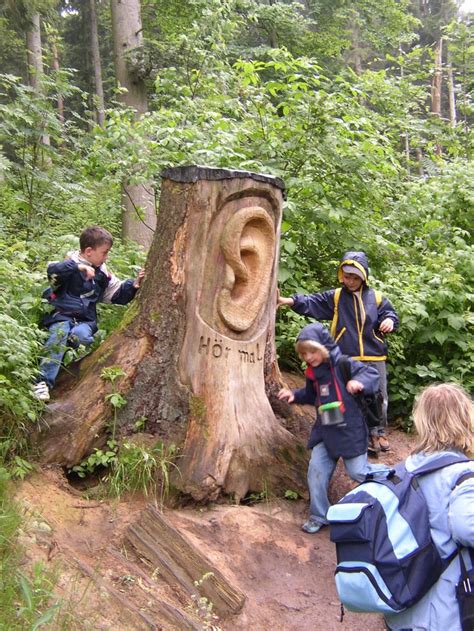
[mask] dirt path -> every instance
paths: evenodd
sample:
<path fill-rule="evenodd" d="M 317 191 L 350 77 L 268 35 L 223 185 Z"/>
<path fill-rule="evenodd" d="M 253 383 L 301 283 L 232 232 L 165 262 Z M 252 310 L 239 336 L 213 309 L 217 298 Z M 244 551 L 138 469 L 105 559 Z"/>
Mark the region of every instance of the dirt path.
<path fill-rule="evenodd" d="M 55 593 L 63 599 L 61 613 L 67 629 L 115 630 L 176 628 L 165 623 L 157 605 L 160 600 L 179 608 L 192 618 L 198 620 L 197 610 L 189 596 L 171 588 L 143 560 L 137 559 L 124 543 L 124 534 L 127 526 L 137 520 L 146 503 L 142 498 L 118 502 L 84 500 L 69 484 L 60 470 L 46 469 L 34 475 L 19 486 L 17 497 L 25 509 L 26 525 L 19 538 L 25 547 L 25 563 L 40 561 L 59 577 Z M 213 623 L 222 630 L 293 631 L 335 630 L 366 631 L 382 631 L 384 626 L 380 616 L 346 613 L 343 624 L 340 623 L 340 608 L 334 584 L 335 550 L 326 528 L 314 536 L 303 533 L 299 528 L 306 517 L 307 501 L 268 499 L 251 506 L 223 504 L 208 507 L 164 511 L 167 519 L 205 554 L 233 584 L 245 592 L 247 599 L 241 614 Z M 392 450 L 379 459 L 392 465 L 409 454 L 411 438 L 393 429 L 390 433 Z M 331 488 L 331 496 L 334 501 L 352 486 L 340 467 Z M 211 629 L 211 616 L 202 614 L 197 628 Z"/>

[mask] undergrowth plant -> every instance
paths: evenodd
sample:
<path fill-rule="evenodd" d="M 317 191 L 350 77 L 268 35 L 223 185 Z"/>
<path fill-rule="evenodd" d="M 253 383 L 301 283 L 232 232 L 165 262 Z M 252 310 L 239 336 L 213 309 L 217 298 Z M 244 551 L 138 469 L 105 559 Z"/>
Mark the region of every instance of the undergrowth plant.
<path fill-rule="evenodd" d="M 150 447 L 126 440 L 120 447 L 117 457 L 112 466 L 108 479 L 109 491 L 112 496 L 119 497 L 125 493 L 139 491 L 146 495 L 159 493 L 159 501 L 162 507 L 169 495 L 171 486 L 170 481 L 171 470 L 180 471 L 175 462 L 179 452 L 174 444 L 166 445 L 160 440 Z"/>
<path fill-rule="evenodd" d="M 205 581 L 210 579 L 214 576 L 213 572 L 207 572 L 198 580 L 194 581 L 194 586 L 196 587 L 197 593 L 191 595 L 191 598 L 194 604 L 194 612 L 199 619 L 203 630 L 210 631 L 221 631 L 221 627 L 218 626 L 219 618 L 214 612 L 214 604 L 207 597 L 200 595 L 199 591 Z"/>
<path fill-rule="evenodd" d="M 0 467 L 0 628 L 10 631 L 27 629 L 31 631 L 52 624 L 57 614 L 59 605 L 54 594 L 56 579 L 54 573 L 48 572 L 41 563 L 34 564 L 29 573 L 23 568 L 22 559 L 22 550 L 17 541 L 17 537 L 22 520 L 18 506 L 11 498 L 9 487 L 10 475 L 4 467 Z"/>

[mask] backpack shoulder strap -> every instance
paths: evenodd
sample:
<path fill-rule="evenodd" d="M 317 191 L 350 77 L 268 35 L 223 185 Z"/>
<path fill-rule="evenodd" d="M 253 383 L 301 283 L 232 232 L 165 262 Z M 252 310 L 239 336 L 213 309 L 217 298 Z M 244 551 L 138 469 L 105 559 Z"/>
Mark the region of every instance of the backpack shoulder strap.
<path fill-rule="evenodd" d="M 379 307 L 382 301 L 383 297 L 382 293 L 378 290 L 374 290 L 374 291 L 376 302 L 377 307 Z"/>
<path fill-rule="evenodd" d="M 437 459 L 434 463 L 428 463 L 416 469 L 410 473 L 415 476 L 425 475 L 451 465 L 471 461 L 466 456 L 460 455 L 447 454 Z M 460 479 L 466 475 L 470 476 L 470 474 L 464 474 Z M 456 484 L 460 484 L 459 480 Z"/>
<path fill-rule="evenodd" d="M 463 474 L 456 480 L 456 481 L 453 487 L 453 489 L 460 485 L 461 484 L 468 479 L 473 478 L 474 478 L 474 472 L 468 472 Z"/>
<path fill-rule="evenodd" d="M 334 296 L 334 312 L 333 317 L 330 328 L 330 332 L 333 338 L 335 338 L 336 331 L 338 319 L 338 306 L 342 289 L 343 288 L 339 287 L 335 289 Z"/>

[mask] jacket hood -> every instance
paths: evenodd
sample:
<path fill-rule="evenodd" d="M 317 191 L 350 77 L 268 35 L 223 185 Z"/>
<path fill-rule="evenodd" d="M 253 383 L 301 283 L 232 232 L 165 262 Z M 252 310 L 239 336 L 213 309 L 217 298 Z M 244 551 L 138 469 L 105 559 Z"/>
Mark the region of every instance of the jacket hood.
<path fill-rule="evenodd" d="M 368 285 L 369 270 L 368 261 L 367 257 L 365 253 L 361 251 L 347 251 L 343 256 L 339 265 L 338 270 L 338 278 L 339 282 L 343 282 L 343 272 L 342 270 L 343 266 L 352 266 L 357 268 L 364 276 L 364 282 Z"/>
<path fill-rule="evenodd" d="M 80 250 L 76 250 L 74 251 L 72 250 L 67 252 L 65 259 L 72 260 L 77 263 L 83 263 L 88 265 L 94 267 L 82 254 Z M 107 276 L 108 272 L 104 262 L 100 267 L 96 268 L 102 270 Z"/>
<path fill-rule="evenodd" d="M 338 359 L 341 353 L 336 343 L 330 334 L 326 327 L 325 327 L 319 323 L 312 323 L 303 328 L 300 332 L 297 338 L 297 341 L 303 341 L 310 340 L 322 345 L 328 350 L 331 358 L 334 362 Z"/>

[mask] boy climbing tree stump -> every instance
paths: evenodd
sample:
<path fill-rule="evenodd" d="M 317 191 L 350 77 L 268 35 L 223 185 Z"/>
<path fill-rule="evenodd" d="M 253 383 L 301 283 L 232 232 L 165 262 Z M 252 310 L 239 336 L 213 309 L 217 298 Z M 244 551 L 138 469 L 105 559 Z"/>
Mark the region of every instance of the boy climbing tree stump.
<path fill-rule="evenodd" d="M 108 387 L 99 376 L 104 367 L 120 366 L 127 374 L 114 384 L 129 403 L 118 414 L 120 428 L 131 429 L 138 418 L 146 418 L 146 429 L 164 441 L 182 445 L 175 484 L 197 499 L 213 499 L 223 492 L 242 498 L 248 491 L 261 492 L 266 488 L 275 493 L 304 488 L 305 455 L 293 436 L 282 427 L 272 411 L 266 391 L 275 390 L 274 303 L 283 184 L 276 178 L 243 172 L 195 167 L 171 168 L 164 173 L 158 227 L 146 266 L 147 275 L 141 292 L 120 330 L 114 333 L 96 353 L 82 363 L 78 383 L 67 379 L 47 418 L 48 426 L 38 437 L 46 461 L 72 466 L 104 441 L 106 424 L 111 415 L 105 396 Z"/>

